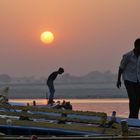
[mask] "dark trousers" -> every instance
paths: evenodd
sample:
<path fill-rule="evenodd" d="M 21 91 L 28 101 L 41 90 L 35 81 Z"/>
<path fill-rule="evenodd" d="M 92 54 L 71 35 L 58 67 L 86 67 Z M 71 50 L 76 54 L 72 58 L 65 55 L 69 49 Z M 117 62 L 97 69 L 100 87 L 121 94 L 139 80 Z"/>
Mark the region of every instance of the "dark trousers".
<path fill-rule="evenodd" d="M 47 82 L 47 83 L 49 90 L 48 104 L 53 104 L 53 100 L 55 91 L 54 85 L 52 81 L 51 81 Z"/>
<path fill-rule="evenodd" d="M 125 86 L 128 94 L 129 102 L 129 118 L 138 118 L 140 106 L 140 83 L 138 82 L 136 83 L 128 81 L 124 81 Z"/>

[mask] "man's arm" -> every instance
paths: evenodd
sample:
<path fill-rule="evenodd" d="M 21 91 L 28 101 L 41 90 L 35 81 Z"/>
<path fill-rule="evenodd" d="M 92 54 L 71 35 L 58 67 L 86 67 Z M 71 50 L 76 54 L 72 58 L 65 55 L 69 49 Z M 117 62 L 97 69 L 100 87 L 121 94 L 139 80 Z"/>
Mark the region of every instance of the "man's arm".
<path fill-rule="evenodd" d="M 117 88 L 120 88 L 121 86 L 121 76 L 123 72 L 124 71 L 120 68 L 119 68 L 118 72 L 118 76 L 117 85 L 116 83 Z"/>
<path fill-rule="evenodd" d="M 116 85 L 118 89 L 119 88 L 121 87 L 121 78 L 122 74 L 124 71 L 126 67 L 129 62 L 129 56 L 127 55 L 123 55 L 122 60 L 121 60 L 118 72 L 118 77 Z"/>

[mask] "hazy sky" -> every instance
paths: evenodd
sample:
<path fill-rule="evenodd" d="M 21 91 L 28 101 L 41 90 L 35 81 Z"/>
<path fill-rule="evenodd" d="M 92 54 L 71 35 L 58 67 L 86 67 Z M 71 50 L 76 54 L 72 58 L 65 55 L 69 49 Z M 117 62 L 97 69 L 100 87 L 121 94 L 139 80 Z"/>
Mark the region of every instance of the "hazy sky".
<path fill-rule="evenodd" d="M 91 71 L 96 70 L 103 71 L 110 70 L 114 73 L 116 73 L 122 54 L 132 49 L 134 40 L 138 37 L 140 37 L 140 0 L 0 0 L 0 74 L 5 73 L 16 76 L 32 76 L 30 75 L 40 76 L 47 75 L 54 70 L 56 70 L 59 66 L 64 67 L 66 73 L 70 73 L 74 75 L 83 75 Z M 43 44 L 40 40 L 40 33 L 46 30 L 49 30 L 53 32 L 55 36 L 54 42 L 50 45 Z"/>

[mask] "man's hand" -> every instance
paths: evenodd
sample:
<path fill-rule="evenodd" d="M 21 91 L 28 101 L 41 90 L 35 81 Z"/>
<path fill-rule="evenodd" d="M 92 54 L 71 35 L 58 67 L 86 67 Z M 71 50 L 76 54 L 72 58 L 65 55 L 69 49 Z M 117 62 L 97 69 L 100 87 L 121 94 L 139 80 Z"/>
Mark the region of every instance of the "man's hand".
<path fill-rule="evenodd" d="M 121 86 L 121 81 L 120 80 L 116 82 L 118 83 L 116 84 L 117 88 L 120 88 Z"/>

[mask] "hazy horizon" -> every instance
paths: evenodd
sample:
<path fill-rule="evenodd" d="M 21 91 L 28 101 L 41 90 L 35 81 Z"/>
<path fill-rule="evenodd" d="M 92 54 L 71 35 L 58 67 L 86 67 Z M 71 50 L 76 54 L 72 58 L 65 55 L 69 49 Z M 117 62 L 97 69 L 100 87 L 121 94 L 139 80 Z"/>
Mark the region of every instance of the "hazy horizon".
<path fill-rule="evenodd" d="M 63 73 L 63 75 L 58 76 L 58 79 L 60 79 L 66 75 L 67 75 L 74 77 L 78 77 L 76 78 L 80 77 L 84 77 L 87 76 L 92 73 L 94 72 L 97 73 L 95 72 L 100 73 L 106 75 L 106 73 L 108 73 L 113 76 L 114 75 L 118 76 L 117 75 L 117 73 L 113 73 L 113 72 L 109 70 L 103 71 L 93 70 L 91 71 L 90 71 L 86 73 L 80 74 L 82 75 L 78 75 L 74 74 L 76 75 L 67 72 Z M 50 73 L 46 73 L 45 75 L 38 75 L 40 76 L 35 75 L 31 74 L 33 75 L 17 75 L 19 76 L 15 75 L 11 75 L 7 73 L 0 73 L 0 76 L 10 76 L 12 78 L 21 78 L 25 77 L 30 78 L 30 77 L 35 78 L 44 78 L 50 75 Z M 94 75 L 96 75 L 95 73 Z"/>
<path fill-rule="evenodd" d="M 139 10 L 140 0 L 67 0 L 21 0 L 23 1 L 15 0 L 0 0 L 0 24 L 1 22 L 0 31 L 0 74 L 8 74 L 14 76 L 44 76 L 58 69 L 58 67 L 64 67 L 65 73 L 69 73 L 73 75 L 84 75 L 92 71 L 97 70 L 103 72 L 109 70 L 116 74 L 122 54 L 133 49 L 133 43 L 136 38 L 140 37 L 139 27 L 140 28 Z M 40 34 L 48 29 L 54 33 L 55 38 L 53 43 L 49 45 L 43 44 L 40 40 Z"/>

